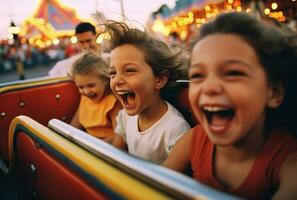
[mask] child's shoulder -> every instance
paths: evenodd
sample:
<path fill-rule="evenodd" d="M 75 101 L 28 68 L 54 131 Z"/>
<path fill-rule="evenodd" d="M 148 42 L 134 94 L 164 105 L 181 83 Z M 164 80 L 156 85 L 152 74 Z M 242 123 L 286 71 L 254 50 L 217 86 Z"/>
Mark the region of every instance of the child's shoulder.
<path fill-rule="evenodd" d="M 108 94 L 103 98 L 106 99 L 108 101 L 112 101 L 113 102 L 117 101 L 117 98 L 113 95 L 115 94 L 110 93 L 112 94 Z"/>
<path fill-rule="evenodd" d="M 119 110 L 117 117 L 118 121 L 122 121 L 128 123 L 137 123 L 137 115 L 133 115 L 133 116 L 128 115 L 125 109 L 123 108 Z"/>
<path fill-rule="evenodd" d="M 268 160 L 271 159 L 270 163 L 274 162 L 279 164 L 279 165 L 283 162 L 286 157 L 294 153 L 294 154 L 297 153 L 297 138 L 293 135 L 286 131 L 285 130 L 275 129 L 269 136 L 262 149 L 260 156 L 266 157 L 264 158 Z"/>
<path fill-rule="evenodd" d="M 168 106 L 168 110 L 163 118 L 163 126 L 166 126 L 171 128 L 172 129 L 176 129 L 177 127 L 181 128 L 182 127 L 186 131 L 190 129 L 190 125 L 189 124 L 185 119 L 181 113 L 173 106 L 170 103 L 166 102 L 167 106 Z"/>
<path fill-rule="evenodd" d="M 113 107 L 117 102 L 118 104 L 118 102 L 116 98 L 113 94 L 109 94 L 105 96 L 104 96 L 99 103 L 102 104 L 110 106 L 108 107 Z"/>
<path fill-rule="evenodd" d="M 186 121 L 184 117 L 183 116 L 179 110 L 178 112 L 178 109 L 173 106 L 173 105 L 166 101 L 167 106 L 168 108 L 168 112 L 167 110 L 166 115 L 167 117 L 172 119 L 172 120 L 176 119 L 174 120 L 182 120 Z"/>
<path fill-rule="evenodd" d="M 296 143 L 297 145 L 297 136 L 292 133 L 289 132 L 289 131 L 282 129 L 274 129 L 270 136 L 269 137 L 270 140 L 278 141 L 279 144 L 280 141 L 284 141 L 290 143 Z"/>

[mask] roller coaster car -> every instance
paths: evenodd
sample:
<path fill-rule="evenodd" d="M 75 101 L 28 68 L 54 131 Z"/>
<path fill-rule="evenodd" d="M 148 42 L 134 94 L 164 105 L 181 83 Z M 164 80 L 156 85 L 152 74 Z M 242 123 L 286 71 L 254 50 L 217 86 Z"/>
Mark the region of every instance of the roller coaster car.
<path fill-rule="evenodd" d="M 201 184 L 184 175 L 129 155 L 94 137 L 67 124 L 71 119 L 79 103 L 80 96 L 74 83 L 66 78 L 43 78 L 8 83 L 0 85 L 0 169 L 0 199 L 236 199 L 231 196 L 217 191 Z M 196 123 L 190 112 L 187 96 L 187 84 L 181 83 L 170 90 L 163 96 L 182 112 L 192 125 Z M 17 195 L 10 196 L 12 193 Z"/>

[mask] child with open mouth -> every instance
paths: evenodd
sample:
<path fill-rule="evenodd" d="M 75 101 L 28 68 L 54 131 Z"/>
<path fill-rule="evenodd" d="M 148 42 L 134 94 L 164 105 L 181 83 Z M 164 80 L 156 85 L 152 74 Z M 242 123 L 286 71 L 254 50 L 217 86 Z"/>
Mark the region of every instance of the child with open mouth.
<path fill-rule="evenodd" d="M 108 66 L 106 62 L 100 57 L 92 53 L 86 53 L 74 63 L 72 70 L 72 78 L 77 86 L 81 95 L 79 107 L 71 122 L 74 127 L 84 130 L 90 134 L 94 136 L 107 142 L 111 143 L 114 136 L 114 131 L 116 124 L 116 117 L 120 109 L 122 108 L 120 104 L 112 93 L 109 86 L 109 81 Z"/>
<path fill-rule="evenodd" d="M 137 156 L 156 163 L 162 163 L 167 157 L 175 143 L 190 127 L 181 114 L 169 103 L 161 98 L 160 92 L 170 84 L 180 78 L 184 78 L 186 68 L 179 58 L 180 53 L 173 53 L 166 44 L 158 40 L 151 38 L 147 33 L 137 29 L 129 28 L 125 23 L 114 22 L 106 25 L 108 31 L 110 35 L 109 44 L 111 48 L 109 73 L 110 75 L 110 85 L 112 90 L 121 103 L 124 109 L 120 111 L 117 120 L 116 134 L 113 141 L 113 145 L 119 148 L 123 149 L 127 148 L 130 154 Z"/>
<path fill-rule="evenodd" d="M 168 158 L 163 164 L 167 167 L 183 172 L 190 165 L 193 171 L 193 178 L 200 182 L 222 191 L 230 193 L 245 199 L 297 199 L 297 156 L 296 123 L 294 117 L 297 110 L 297 42 L 293 35 L 289 36 L 281 30 L 259 21 L 248 14 L 238 13 L 221 14 L 215 20 L 203 25 L 192 51 L 189 75 L 190 82 L 189 93 L 190 102 L 195 115 L 200 123 L 178 141 Z"/>

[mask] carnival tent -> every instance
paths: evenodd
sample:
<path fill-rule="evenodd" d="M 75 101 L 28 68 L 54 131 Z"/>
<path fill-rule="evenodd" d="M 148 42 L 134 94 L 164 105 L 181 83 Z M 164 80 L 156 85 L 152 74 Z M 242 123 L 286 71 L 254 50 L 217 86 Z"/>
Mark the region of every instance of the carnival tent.
<path fill-rule="evenodd" d="M 73 30 L 78 23 L 82 21 L 76 14 L 75 10 L 64 6 L 57 0 L 40 0 L 40 3 L 32 17 L 26 19 L 22 26 L 22 33 L 24 37 L 29 38 L 40 35 L 48 39 L 54 39 L 61 36 L 73 34 Z"/>

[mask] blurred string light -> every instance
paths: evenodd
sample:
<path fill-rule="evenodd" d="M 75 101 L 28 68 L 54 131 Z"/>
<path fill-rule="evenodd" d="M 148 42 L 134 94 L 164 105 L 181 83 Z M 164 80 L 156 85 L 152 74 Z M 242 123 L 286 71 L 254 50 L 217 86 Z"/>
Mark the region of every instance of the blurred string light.
<path fill-rule="evenodd" d="M 268 15 L 270 14 L 270 9 L 269 8 L 265 8 L 264 11 L 265 14 Z"/>
<path fill-rule="evenodd" d="M 107 32 L 103 33 L 102 33 L 97 37 L 96 42 L 97 44 L 101 44 L 104 40 L 109 40 L 110 38 L 110 34 Z"/>
<path fill-rule="evenodd" d="M 54 45 L 58 45 L 60 42 L 60 40 L 58 39 L 54 39 L 53 42 Z"/>
<path fill-rule="evenodd" d="M 77 42 L 78 41 L 76 36 L 72 36 L 70 39 L 71 43 L 73 43 L 73 44 Z"/>
<path fill-rule="evenodd" d="M 276 10 L 278 8 L 278 4 L 275 2 L 274 2 L 271 4 L 271 8 L 274 10 Z"/>
<path fill-rule="evenodd" d="M 183 11 L 176 16 L 172 19 L 165 19 L 165 20 L 158 16 L 153 22 L 152 29 L 155 33 L 159 33 L 165 36 L 170 35 L 172 33 L 176 33 L 183 41 L 189 37 L 189 31 L 190 27 L 194 26 L 199 28 L 202 24 L 211 19 L 215 17 L 224 10 L 241 12 L 244 10 L 241 6 L 241 0 L 227 0 L 225 1 L 217 1 L 217 3 L 213 1 L 210 3 L 202 7 L 189 9 L 187 12 Z"/>
<path fill-rule="evenodd" d="M 19 43 L 19 36 L 18 36 L 21 30 L 20 27 L 16 26 L 14 22 L 11 22 L 10 26 L 8 28 L 8 43 L 10 44 Z"/>
<path fill-rule="evenodd" d="M 21 28 L 17 26 L 13 25 L 15 26 L 11 25 L 8 29 L 8 32 L 11 34 L 19 34 L 21 32 Z"/>
<path fill-rule="evenodd" d="M 51 45 L 52 43 L 52 41 L 50 40 L 46 40 L 45 44 L 47 47 Z"/>
<path fill-rule="evenodd" d="M 221 0 L 217 1 L 206 1 L 208 3 L 202 7 L 195 7 L 195 5 L 186 11 L 186 10 L 179 11 L 179 13 L 176 13 L 174 17 L 168 18 L 162 18 L 161 15 L 156 17 L 153 21 L 151 28 L 152 28 L 153 32 L 166 36 L 173 34 L 177 34 L 181 40 L 186 40 L 190 35 L 189 31 L 191 31 L 191 29 L 198 28 L 203 24 L 215 17 L 222 12 L 234 12 L 232 11 L 241 12 L 252 12 L 252 8 L 241 5 L 242 0 Z M 279 10 L 279 5 L 275 1 L 265 7 L 263 12 L 268 16 L 276 19 L 282 22 L 286 21 L 286 17 L 283 12 Z M 291 0 L 295 2 L 297 0 Z"/>

